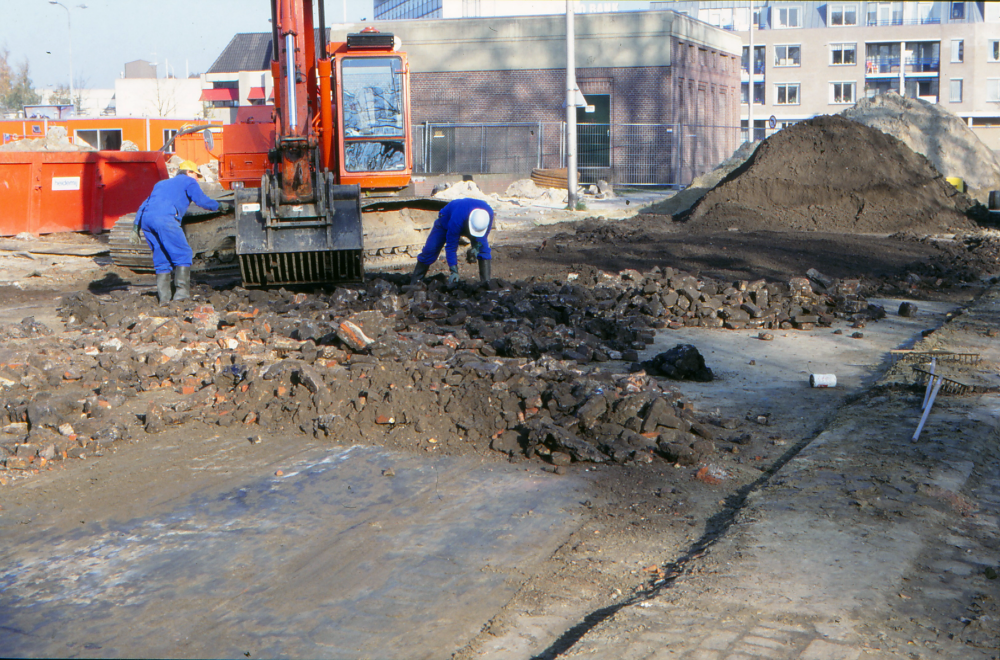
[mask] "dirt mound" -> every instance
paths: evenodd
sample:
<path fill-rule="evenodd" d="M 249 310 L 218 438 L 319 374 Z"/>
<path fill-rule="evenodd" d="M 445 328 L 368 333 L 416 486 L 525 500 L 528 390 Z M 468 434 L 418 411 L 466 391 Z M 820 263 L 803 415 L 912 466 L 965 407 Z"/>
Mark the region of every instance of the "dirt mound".
<path fill-rule="evenodd" d="M 918 155 L 897 139 L 882 132 L 838 116 L 821 116 L 802 122 L 778 132 L 760 145 L 754 155 L 705 195 L 691 211 L 676 219 L 691 222 L 691 229 L 714 231 L 735 228 L 739 230 L 815 231 L 888 234 L 893 232 L 934 233 L 974 230 L 975 224 L 965 215 L 976 203 L 946 182 L 925 157 Z"/>
<path fill-rule="evenodd" d="M 754 153 L 760 142 L 744 142 L 732 156 L 717 166 L 711 171 L 694 178 L 689 186 L 672 197 L 643 209 L 644 214 L 671 216 L 680 214 L 689 209 L 709 191 L 744 163 Z"/>
<path fill-rule="evenodd" d="M 856 105 L 840 114 L 848 119 L 879 130 L 900 140 L 915 152 L 925 156 L 941 174 L 947 177 L 959 177 L 965 181 L 970 196 L 985 204 L 989 190 L 1000 189 L 1000 164 L 991 149 L 982 142 L 963 120 L 939 105 L 890 93 L 860 100 Z"/>

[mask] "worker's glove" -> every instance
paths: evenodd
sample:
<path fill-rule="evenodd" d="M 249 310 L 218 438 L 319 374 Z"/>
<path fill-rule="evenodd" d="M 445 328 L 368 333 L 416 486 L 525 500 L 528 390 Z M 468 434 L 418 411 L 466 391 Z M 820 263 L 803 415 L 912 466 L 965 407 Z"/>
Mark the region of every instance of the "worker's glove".
<path fill-rule="evenodd" d="M 136 244 L 140 243 L 141 239 L 140 232 L 140 228 L 137 223 L 133 223 L 132 229 L 129 238 L 129 242 L 132 244 Z"/>
<path fill-rule="evenodd" d="M 219 204 L 219 212 L 227 214 L 232 213 L 234 209 L 234 205 L 230 202 L 220 201 Z"/>
<path fill-rule="evenodd" d="M 479 242 L 474 239 L 471 240 L 471 245 L 466 252 L 466 257 L 467 263 L 472 264 L 476 263 L 480 250 L 480 246 Z"/>
<path fill-rule="evenodd" d="M 459 271 L 457 265 L 453 265 L 455 266 L 450 266 L 450 273 L 448 279 L 448 285 L 455 285 L 459 283 L 460 279 Z"/>

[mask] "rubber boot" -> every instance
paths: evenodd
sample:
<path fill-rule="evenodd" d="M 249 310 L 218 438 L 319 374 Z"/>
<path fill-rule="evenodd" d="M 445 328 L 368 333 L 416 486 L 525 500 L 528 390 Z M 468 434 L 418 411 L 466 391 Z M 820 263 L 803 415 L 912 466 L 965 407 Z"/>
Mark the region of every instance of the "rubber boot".
<path fill-rule="evenodd" d="M 491 260 L 482 259 L 478 259 L 479 271 L 480 277 L 480 281 L 484 283 L 488 282 L 491 278 Z"/>
<path fill-rule="evenodd" d="M 416 284 L 422 280 L 429 270 L 429 266 L 422 263 L 418 262 L 415 267 L 411 275 L 410 280 L 410 284 Z"/>
<path fill-rule="evenodd" d="M 190 298 L 190 267 L 178 267 L 174 269 L 174 276 L 175 292 L 173 298 L 174 301 L 178 301 L 185 300 Z"/>
<path fill-rule="evenodd" d="M 156 284 L 158 299 L 161 305 L 171 301 L 172 297 L 171 273 L 156 273 Z"/>

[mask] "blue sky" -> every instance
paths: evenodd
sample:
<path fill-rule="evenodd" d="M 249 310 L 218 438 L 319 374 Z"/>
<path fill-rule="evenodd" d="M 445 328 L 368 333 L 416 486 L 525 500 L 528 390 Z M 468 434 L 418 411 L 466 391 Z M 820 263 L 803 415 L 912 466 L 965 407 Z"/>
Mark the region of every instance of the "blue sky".
<path fill-rule="evenodd" d="M 111 88 L 127 62 L 139 59 L 157 62 L 159 75 L 163 76 L 167 65 L 173 75 L 184 78 L 185 72 L 204 73 L 236 33 L 269 31 L 270 2 L 266 0 L 59 0 L 71 10 L 74 79 L 89 88 Z M 27 58 L 34 87 L 46 87 L 69 83 L 69 54 L 66 10 L 45 0 L 0 0 L 0 46 L 6 46 L 15 63 Z M 372 17 L 372 0 L 325 0 L 327 23 L 341 22 L 345 11 L 349 22 Z"/>
<path fill-rule="evenodd" d="M 170 74 L 178 77 L 205 72 L 237 32 L 269 32 L 270 0 L 59 0 L 63 6 L 71 8 L 73 80 L 78 88 L 111 89 L 127 62 L 143 59 L 158 64 L 158 76 L 164 77 L 168 66 Z M 69 34 L 66 9 L 47 0 L 0 0 L 0 46 L 6 46 L 15 64 L 28 59 L 32 82 L 36 88 L 68 85 L 70 66 Z M 324 0 L 328 24 L 359 21 L 373 17 L 373 0 Z M 649 8 L 648 0 L 616 0 L 606 3 L 596 0 L 584 0 L 579 6 L 600 12 L 603 4 L 614 4 L 623 11 Z M 564 11 L 565 0 L 542 0 L 555 5 L 555 14 Z"/>

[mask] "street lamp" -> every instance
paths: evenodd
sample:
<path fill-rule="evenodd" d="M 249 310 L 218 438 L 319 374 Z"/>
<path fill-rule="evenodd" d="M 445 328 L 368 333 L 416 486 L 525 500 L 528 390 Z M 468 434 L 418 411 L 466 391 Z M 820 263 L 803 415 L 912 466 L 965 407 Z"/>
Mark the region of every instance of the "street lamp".
<path fill-rule="evenodd" d="M 75 94 L 73 78 L 72 38 L 71 17 L 71 8 L 56 0 L 49 0 L 50 4 L 60 6 L 67 11 L 68 37 L 69 60 L 70 70 L 70 102 L 75 106 Z M 87 8 L 86 4 L 81 3 L 76 7 L 83 9 Z"/>

